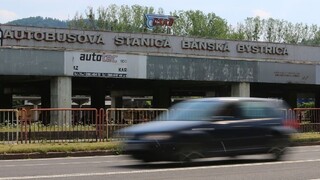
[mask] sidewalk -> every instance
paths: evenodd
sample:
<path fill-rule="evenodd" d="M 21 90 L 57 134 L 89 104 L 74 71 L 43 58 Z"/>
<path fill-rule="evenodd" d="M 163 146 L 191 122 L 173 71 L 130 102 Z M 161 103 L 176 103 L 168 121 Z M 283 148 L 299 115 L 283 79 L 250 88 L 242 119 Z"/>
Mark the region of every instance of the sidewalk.
<path fill-rule="evenodd" d="M 68 152 L 59 152 L 39 153 L 20 153 L 4 154 L 0 154 L 0 160 L 22 159 L 29 159 L 46 158 L 50 158 L 69 157 L 73 157 L 92 156 L 101 156 L 112 155 L 116 155 L 118 154 L 114 151 L 110 150 L 99 150 L 95 151 L 88 151 Z M 305 146 L 320 145 L 320 141 L 317 141 L 313 142 L 307 142 L 297 143 L 293 143 L 292 146 Z"/>

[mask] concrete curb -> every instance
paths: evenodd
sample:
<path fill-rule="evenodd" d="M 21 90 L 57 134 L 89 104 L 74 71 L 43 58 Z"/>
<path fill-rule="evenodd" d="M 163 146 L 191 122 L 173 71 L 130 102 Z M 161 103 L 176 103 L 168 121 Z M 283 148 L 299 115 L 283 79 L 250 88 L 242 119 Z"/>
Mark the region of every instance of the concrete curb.
<path fill-rule="evenodd" d="M 294 142 L 293 141 L 292 146 L 309 146 L 316 145 L 320 145 L 320 141 L 316 141 L 312 142 Z"/>
<path fill-rule="evenodd" d="M 31 159 L 46 158 L 50 158 L 69 157 L 74 157 L 93 156 L 99 156 L 116 155 L 116 152 L 110 150 L 106 150 L 102 151 L 103 150 L 99 150 L 95 151 L 88 151 L 68 152 L 58 152 L 38 153 L 20 153 L 4 154 L 0 154 L 0 160 L 4 160 L 23 159 Z M 315 141 L 317 142 L 309 142 L 293 143 L 292 146 L 305 146 L 320 145 L 320 141 Z"/>
<path fill-rule="evenodd" d="M 50 158 L 69 157 L 74 157 L 93 156 L 98 156 L 113 155 L 117 154 L 113 151 L 80 151 L 78 152 L 57 152 L 39 153 L 20 153 L 4 154 L 0 154 L 0 160 L 4 160 L 21 159 L 29 159 L 46 158 Z"/>

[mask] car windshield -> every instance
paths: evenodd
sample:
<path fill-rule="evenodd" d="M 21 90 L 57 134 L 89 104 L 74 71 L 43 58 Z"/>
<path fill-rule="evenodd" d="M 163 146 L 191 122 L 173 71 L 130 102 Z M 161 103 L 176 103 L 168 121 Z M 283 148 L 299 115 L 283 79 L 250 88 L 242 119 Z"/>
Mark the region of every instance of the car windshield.
<path fill-rule="evenodd" d="M 171 107 L 170 110 L 168 114 L 163 114 L 159 119 L 171 121 L 193 121 L 210 120 L 215 112 L 220 109 L 220 108 L 223 103 L 224 102 L 216 101 L 186 101 L 177 104 Z"/>

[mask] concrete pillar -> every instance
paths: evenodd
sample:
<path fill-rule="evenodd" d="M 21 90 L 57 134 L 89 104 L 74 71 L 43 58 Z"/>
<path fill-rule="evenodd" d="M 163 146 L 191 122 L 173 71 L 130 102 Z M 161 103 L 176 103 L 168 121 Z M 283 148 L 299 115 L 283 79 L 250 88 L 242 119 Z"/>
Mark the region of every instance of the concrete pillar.
<path fill-rule="evenodd" d="M 123 100 L 122 95 L 120 95 L 121 93 L 114 91 L 112 92 L 111 93 L 111 108 L 123 108 Z M 123 119 L 123 114 L 115 111 L 111 111 L 111 113 L 109 113 L 109 117 L 111 121 L 120 120 L 118 119 Z"/>
<path fill-rule="evenodd" d="M 13 99 L 11 91 L 9 88 L 5 88 L 4 86 L 0 84 L 0 109 L 11 109 L 12 107 L 12 103 Z"/>
<path fill-rule="evenodd" d="M 70 77 L 55 77 L 51 79 L 51 107 L 54 108 L 71 108 L 72 106 L 72 78 Z M 53 111 L 50 116 L 51 121 L 50 122 L 51 124 L 56 125 L 70 125 L 72 121 L 71 120 L 71 111 Z"/>
<path fill-rule="evenodd" d="M 51 106 L 51 92 L 50 81 L 49 81 L 45 83 L 43 83 L 41 92 L 40 97 L 41 95 L 41 108 L 50 108 Z"/>
<path fill-rule="evenodd" d="M 92 81 L 91 98 L 91 107 L 94 108 L 100 109 L 101 108 L 105 109 L 105 99 L 106 93 L 105 95 L 104 79 L 96 79 Z"/>
<path fill-rule="evenodd" d="M 11 109 L 12 107 L 12 94 L 10 90 L 11 89 L 7 89 L 2 86 L 1 85 L 0 83 L 0 109 Z M 0 123 L 3 123 L 5 119 L 4 118 L 4 114 L 2 113 L 0 113 Z M 11 114 L 10 115 L 11 117 Z"/>
<path fill-rule="evenodd" d="M 231 88 L 231 96 L 234 97 L 250 97 L 250 83 L 241 82 L 239 83 L 233 84 Z"/>
<path fill-rule="evenodd" d="M 122 96 L 111 96 L 111 108 L 122 108 L 123 106 L 123 100 Z"/>
<path fill-rule="evenodd" d="M 320 108 L 320 93 L 316 93 L 315 96 L 315 108 Z"/>
<path fill-rule="evenodd" d="M 293 92 L 288 92 L 284 94 L 283 97 L 283 98 L 288 104 L 291 108 L 296 108 L 297 106 L 297 93 Z"/>
<path fill-rule="evenodd" d="M 154 89 L 153 96 L 152 107 L 155 108 L 169 108 L 171 105 L 171 100 L 170 89 L 167 87 L 159 87 L 156 89 Z"/>
<path fill-rule="evenodd" d="M 54 108 L 71 108 L 72 102 L 72 81 L 71 77 L 56 77 L 51 80 L 51 107 Z"/>
<path fill-rule="evenodd" d="M 51 82 L 49 81 L 45 83 L 43 83 L 41 93 L 40 91 L 41 101 L 41 108 L 51 108 Z M 41 112 L 41 110 L 38 115 L 38 120 L 45 125 L 48 125 L 50 122 L 51 117 L 47 115 L 45 115 L 45 112 Z M 37 112 L 36 110 L 35 112 Z"/>

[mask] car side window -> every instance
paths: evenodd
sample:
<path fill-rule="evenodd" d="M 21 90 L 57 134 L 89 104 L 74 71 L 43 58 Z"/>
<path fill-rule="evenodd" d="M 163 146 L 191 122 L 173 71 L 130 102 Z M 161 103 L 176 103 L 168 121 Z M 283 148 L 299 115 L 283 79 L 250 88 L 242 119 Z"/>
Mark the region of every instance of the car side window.
<path fill-rule="evenodd" d="M 271 117 L 276 116 L 276 112 L 275 111 L 271 106 L 266 103 L 260 102 L 242 102 L 240 105 L 240 107 L 242 112 L 242 116 L 245 118 L 260 118 Z"/>
<path fill-rule="evenodd" d="M 216 114 L 216 116 L 224 118 L 238 118 L 240 116 L 238 106 L 237 106 L 234 104 L 229 104 L 231 105 L 227 105 L 221 108 Z"/>

